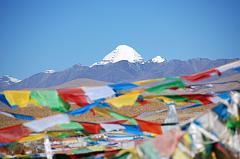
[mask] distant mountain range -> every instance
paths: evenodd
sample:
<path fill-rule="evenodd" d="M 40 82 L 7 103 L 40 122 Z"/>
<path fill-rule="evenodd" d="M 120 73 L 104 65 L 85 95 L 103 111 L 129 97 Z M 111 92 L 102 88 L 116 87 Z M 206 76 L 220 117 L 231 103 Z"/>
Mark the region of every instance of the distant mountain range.
<path fill-rule="evenodd" d="M 138 52 L 137 52 L 132 48 L 126 45 L 120 45 L 114 50 L 103 58 L 103 60 L 97 62 L 90 66 L 83 66 L 79 64 L 74 65 L 71 67 L 62 71 L 47 70 L 33 75 L 21 81 L 14 78 L 10 76 L 6 76 L 0 77 L 0 91 L 7 89 L 42 88 L 53 87 L 57 85 L 63 84 L 63 83 L 81 78 L 85 78 L 102 81 L 117 83 L 129 81 L 135 81 L 137 80 L 154 78 L 170 76 L 177 76 L 191 74 L 197 72 L 206 70 L 210 68 L 216 67 L 239 59 L 221 59 L 213 60 L 205 58 L 199 58 L 191 59 L 186 61 L 178 60 L 167 60 L 161 56 L 157 56 L 149 60 L 145 61 Z M 229 72 L 225 75 L 233 74 L 233 72 Z"/>

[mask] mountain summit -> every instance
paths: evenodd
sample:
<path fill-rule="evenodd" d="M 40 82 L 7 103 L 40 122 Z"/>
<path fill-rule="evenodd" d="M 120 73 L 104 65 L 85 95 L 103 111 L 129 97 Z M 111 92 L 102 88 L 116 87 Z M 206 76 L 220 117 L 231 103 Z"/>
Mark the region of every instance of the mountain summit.
<path fill-rule="evenodd" d="M 137 62 L 141 63 L 145 61 L 144 60 L 138 52 L 131 47 L 126 45 L 119 45 L 111 52 L 103 58 L 104 59 L 100 61 L 93 64 L 91 67 L 95 65 L 104 65 L 110 63 L 115 63 L 120 61 L 125 60 L 131 63 L 135 63 Z"/>
<path fill-rule="evenodd" d="M 14 84 L 21 82 L 21 80 L 15 78 L 8 75 L 3 75 L 5 76 L 0 77 L 0 90 L 6 88 L 11 85 Z"/>
<path fill-rule="evenodd" d="M 147 61 L 144 60 L 138 52 L 131 47 L 124 45 L 120 45 L 108 54 L 100 61 L 95 63 L 91 66 L 83 66 L 80 64 L 76 64 L 71 67 L 61 71 L 48 70 L 33 75 L 21 81 L 12 77 L 8 76 L 0 77 L 0 92 L 9 89 L 13 90 L 18 89 L 43 88 L 51 87 L 62 84 L 69 81 L 85 78 L 90 79 L 109 82 L 113 83 L 128 82 L 140 80 L 157 78 L 164 77 L 170 77 L 186 75 L 195 73 L 226 64 L 233 61 L 240 60 L 238 59 L 222 59 L 212 60 L 204 58 L 199 58 L 187 60 L 185 61 L 173 59 L 174 60 L 166 60 L 162 56 L 157 56 Z M 227 76 L 233 74 L 233 71 L 224 75 Z"/>
<path fill-rule="evenodd" d="M 149 61 L 149 62 L 158 63 L 162 63 L 162 62 L 166 61 L 166 59 L 160 56 L 157 56 L 155 57 L 150 60 Z"/>

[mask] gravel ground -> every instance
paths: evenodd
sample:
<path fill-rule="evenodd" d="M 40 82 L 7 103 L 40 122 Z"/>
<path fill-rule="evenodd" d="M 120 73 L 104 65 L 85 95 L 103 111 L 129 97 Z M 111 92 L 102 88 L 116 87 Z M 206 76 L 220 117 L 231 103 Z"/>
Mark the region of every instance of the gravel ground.
<path fill-rule="evenodd" d="M 133 117 L 133 116 L 137 116 L 145 112 L 149 112 L 168 108 L 162 103 L 153 100 L 150 104 L 147 104 L 143 106 L 129 106 L 121 108 L 122 109 L 113 108 L 113 110 L 121 114 Z M 40 107 L 29 105 L 28 107 L 24 108 L 11 109 L 7 108 L 0 108 L 0 110 L 10 112 L 21 114 L 34 116 L 36 118 L 41 118 L 60 113 L 58 112 L 54 112 L 49 109 L 44 107 Z M 203 112 L 214 107 L 213 103 L 212 105 L 207 105 L 190 109 L 177 111 L 180 123 L 181 123 L 191 118 L 199 115 Z M 195 93 L 203 93 L 219 91 L 224 91 L 240 89 L 240 82 L 231 82 L 226 84 L 213 84 L 211 88 L 203 88 L 196 91 Z M 71 119 L 77 121 L 94 122 L 98 122 L 116 120 L 116 119 L 108 117 L 103 117 L 99 115 L 94 115 L 91 111 L 85 114 L 78 117 L 71 117 Z M 24 120 L 15 119 L 2 115 L 0 115 L 0 128 L 2 128 L 22 123 L 28 122 Z M 163 112 L 164 113 L 158 113 L 148 117 L 143 119 L 160 123 L 163 122 L 166 117 L 167 113 Z M 238 74 L 232 76 L 223 78 L 215 81 L 216 82 L 223 82 L 235 80 L 240 80 L 240 75 Z M 192 93 L 194 92 L 189 92 L 180 89 L 179 91 L 168 90 L 163 92 L 163 94 L 170 94 L 175 93 L 179 94 L 188 93 Z M 78 106 L 74 105 L 71 108 L 71 110 L 78 108 Z M 64 87 L 69 87 L 65 83 Z"/>
<path fill-rule="evenodd" d="M 127 106 L 120 109 L 114 108 L 113 107 L 113 111 L 115 111 L 121 114 L 133 117 L 133 116 L 137 116 L 145 112 L 149 112 L 159 110 L 165 109 L 168 108 L 162 104 L 164 103 L 158 103 L 160 102 L 153 101 L 152 103 L 144 105 L 145 106 Z M 47 108 L 41 107 L 31 106 L 24 108 L 11 109 L 7 108 L 1 108 L 1 110 L 16 113 L 33 116 L 36 118 L 41 118 L 60 113 L 58 112 L 54 112 Z M 180 122 L 183 122 L 191 118 L 196 116 L 205 111 L 212 108 L 215 105 L 206 105 L 200 107 L 177 111 Z M 94 122 L 111 121 L 116 120 L 116 119 L 108 117 L 104 117 L 97 114 L 95 116 L 91 111 L 87 113 L 77 117 L 71 117 L 71 120 L 77 121 Z M 0 115 L 0 127 L 1 128 L 23 123 L 28 121 L 11 118 L 3 115 Z M 166 117 L 167 113 L 165 112 L 161 112 L 163 113 L 158 113 L 148 117 L 142 119 L 146 120 L 160 123 L 163 122 Z M 73 109 L 79 108 L 76 106 L 72 106 L 72 110 Z"/>

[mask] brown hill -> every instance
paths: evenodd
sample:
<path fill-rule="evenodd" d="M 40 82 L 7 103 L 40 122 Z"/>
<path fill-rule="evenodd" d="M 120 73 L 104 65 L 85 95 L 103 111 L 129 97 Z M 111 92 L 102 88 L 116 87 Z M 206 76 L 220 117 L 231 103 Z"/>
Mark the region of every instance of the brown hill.
<path fill-rule="evenodd" d="M 95 80 L 85 78 L 81 78 L 67 82 L 64 83 L 59 85 L 53 86 L 46 89 L 52 89 L 67 88 L 79 87 L 84 86 L 101 86 L 109 84 L 109 83 L 102 81 Z"/>

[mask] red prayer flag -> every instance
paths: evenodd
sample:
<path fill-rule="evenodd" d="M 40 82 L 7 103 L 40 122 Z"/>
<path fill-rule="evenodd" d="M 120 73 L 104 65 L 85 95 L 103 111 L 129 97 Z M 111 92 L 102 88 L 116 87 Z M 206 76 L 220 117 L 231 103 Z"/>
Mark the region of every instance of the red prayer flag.
<path fill-rule="evenodd" d="M 162 134 L 161 124 L 151 122 L 137 119 L 135 120 L 137 121 L 139 126 L 142 131 L 150 132 L 153 133 L 158 134 Z"/>
<path fill-rule="evenodd" d="M 209 99 L 214 96 L 206 94 L 190 94 L 188 95 L 179 95 L 186 98 L 187 98 L 191 100 L 198 100 L 204 105 L 210 104 L 213 102 Z"/>
<path fill-rule="evenodd" d="M 0 143 L 6 143 L 15 142 L 22 138 L 23 137 L 28 136 L 30 134 L 30 130 L 22 125 L 16 125 L 14 126 L 13 126 L 5 128 L 0 129 Z"/>
<path fill-rule="evenodd" d="M 122 124 L 126 122 L 128 120 L 116 120 L 118 121 L 114 121 L 104 122 L 104 124 Z"/>
<path fill-rule="evenodd" d="M 96 134 L 100 133 L 101 128 L 100 124 L 92 123 L 80 123 L 84 128 L 85 131 L 89 133 Z"/>
<path fill-rule="evenodd" d="M 150 102 L 146 100 L 141 100 L 143 101 L 138 101 L 138 103 L 142 106 L 143 106 L 150 103 Z"/>
<path fill-rule="evenodd" d="M 66 102 L 71 102 L 75 103 L 79 106 L 82 106 L 90 104 L 88 103 L 87 98 L 83 90 L 79 88 L 68 88 L 66 89 L 59 89 L 58 91 L 58 95 Z"/>
<path fill-rule="evenodd" d="M 221 71 L 220 73 L 217 69 L 212 69 L 198 73 L 187 76 L 182 76 L 182 79 L 192 82 L 195 82 L 209 77 L 213 74 L 216 74 L 220 76 L 221 75 Z"/>

